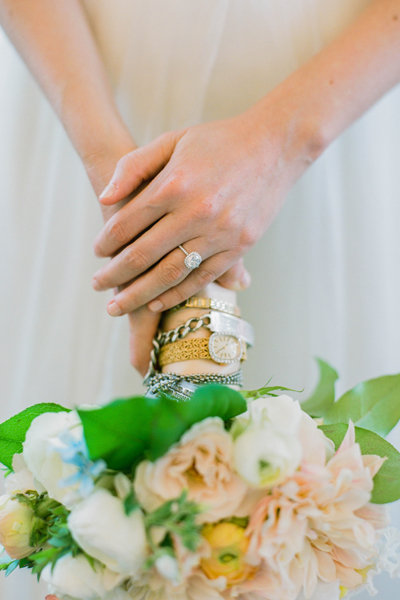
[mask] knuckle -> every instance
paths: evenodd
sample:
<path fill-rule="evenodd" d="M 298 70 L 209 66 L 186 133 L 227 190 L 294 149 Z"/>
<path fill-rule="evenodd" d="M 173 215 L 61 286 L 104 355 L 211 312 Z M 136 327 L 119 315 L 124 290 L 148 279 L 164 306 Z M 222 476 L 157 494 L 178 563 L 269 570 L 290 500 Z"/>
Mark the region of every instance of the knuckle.
<path fill-rule="evenodd" d="M 202 266 L 197 269 L 197 273 L 196 273 L 198 281 L 203 285 L 206 285 L 213 282 L 217 279 L 218 276 L 216 272 L 208 267 L 204 267 Z"/>
<path fill-rule="evenodd" d="M 149 265 L 149 261 L 148 257 L 142 250 L 135 248 L 128 248 L 125 252 L 124 260 L 125 264 L 129 271 L 136 272 L 141 272 L 146 271 Z"/>
<path fill-rule="evenodd" d="M 187 187 L 188 187 L 186 178 L 183 172 L 176 170 L 174 170 L 167 176 L 162 185 L 162 192 L 172 196 L 179 196 L 185 194 L 187 191 Z"/>
<path fill-rule="evenodd" d="M 125 226 L 117 219 L 115 220 L 111 219 L 108 223 L 107 230 L 107 235 L 113 243 L 120 245 L 118 246 L 125 244 L 128 240 L 126 236 Z"/>
<path fill-rule="evenodd" d="M 165 264 L 160 264 L 159 269 L 159 279 L 163 285 L 170 286 L 176 284 L 182 277 L 183 273 L 183 269 L 172 263 L 167 263 Z"/>
<path fill-rule="evenodd" d="M 218 214 L 218 207 L 216 203 L 213 198 L 204 198 L 198 202 L 195 208 L 195 218 L 206 221 L 215 219 Z"/>
<path fill-rule="evenodd" d="M 256 230 L 252 227 L 244 227 L 240 233 L 239 244 L 242 249 L 246 250 L 253 246 L 257 242 L 258 236 Z"/>
<path fill-rule="evenodd" d="M 163 303 L 166 309 L 177 305 L 186 300 L 189 296 L 183 292 L 183 290 L 180 286 L 176 286 L 178 287 L 173 288 L 169 291 L 167 296 L 163 299 Z"/>
<path fill-rule="evenodd" d="M 224 231 L 233 232 L 238 230 L 242 225 L 242 216 L 237 213 L 236 211 L 232 210 L 226 210 L 221 218 L 221 229 Z"/>

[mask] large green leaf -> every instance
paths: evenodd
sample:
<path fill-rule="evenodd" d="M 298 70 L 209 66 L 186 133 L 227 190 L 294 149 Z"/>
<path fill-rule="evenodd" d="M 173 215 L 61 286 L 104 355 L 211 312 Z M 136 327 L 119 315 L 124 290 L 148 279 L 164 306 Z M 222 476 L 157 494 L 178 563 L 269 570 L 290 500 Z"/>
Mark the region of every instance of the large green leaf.
<path fill-rule="evenodd" d="M 13 455 L 22 452 L 22 446 L 25 439 L 26 433 L 34 419 L 41 414 L 48 412 L 60 412 L 70 410 L 54 403 L 41 403 L 32 406 L 26 409 L 4 422 L 0 424 L 0 462 L 10 469 L 12 469 L 12 461 Z"/>
<path fill-rule="evenodd" d="M 103 407 L 95 409 L 78 409 L 83 424 L 85 438 L 90 456 L 94 461 L 102 457 L 111 469 L 128 470 L 144 457 L 154 460 L 161 456 L 195 423 L 209 417 L 216 416 L 227 420 L 245 411 L 248 406 L 240 393 L 223 386 L 211 385 L 199 388 L 189 400 L 181 402 L 167 396 L 152 398 L 142 396 L 117 400 Z"/>
<path fill-rule="evenodd" d="M 347 392 L 323 415 L 325 423 L 346 423 L 351 419 L 354 423 L 361 427 L 375 432 L 385 437 L 400 420 L 400 375 L 389 375 L 370 380 L 359 384 L 351 390 Z"/>
<path fill-rule="evenodd" d="M 355 428 L 356 440 L 359 443 L 362 454 L 370 454 L 388 458 L 374 478 L 374 486 L 371 499 L 373 503 L 381 504 L 393 502 L 400 498 L 400 453 L 391 444 L 374 432 L 358 427 Z M 339 423 L 335 424 L 319 426 L 325 435 L 334 442 L 336 449 L 340 446 L 348 428 L 348 424 Z"/>
<path fill-rule="evenodd" d="M 333 404 L 335 400 L 335 384 L 338 378 L 338 373 L 328 363 L 317 357 L 317 361 L 319 369 L 319 380 L 316 388 L 311 396 L 306 400 L 301 403 L 302 409 L 310 415 L 314 417 L 322 417 Z"/>

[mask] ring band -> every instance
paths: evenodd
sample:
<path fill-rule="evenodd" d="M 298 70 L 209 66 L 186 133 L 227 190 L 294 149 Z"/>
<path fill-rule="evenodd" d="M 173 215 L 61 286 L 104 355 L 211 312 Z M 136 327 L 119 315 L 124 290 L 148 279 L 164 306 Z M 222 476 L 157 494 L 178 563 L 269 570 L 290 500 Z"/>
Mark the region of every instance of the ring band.
<path fill-rule="evenodd" d="M 179 245 L 178 248 L 184 252 L 185 256 L 184 263 L 186 267 L 190 270 L 193 270 L 199 267 L 202 262 L 202 258 L 200 254 L 198 252 L 194 252 L 188 253 L 182 245 Z"/>

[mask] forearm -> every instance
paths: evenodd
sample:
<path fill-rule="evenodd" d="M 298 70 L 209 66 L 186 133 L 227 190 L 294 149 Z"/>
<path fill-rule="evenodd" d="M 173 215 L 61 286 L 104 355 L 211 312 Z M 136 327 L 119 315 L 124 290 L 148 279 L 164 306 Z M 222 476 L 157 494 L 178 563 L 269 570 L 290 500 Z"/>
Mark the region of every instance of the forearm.
<path fill-rule="evenodd" d="M 64 126 L 73 144 L 84 163 L 97 193 L 101 191 L 119 158 L 134 147 L 132 140 L 119 116 L 105 72 L 85 16 L 78 0 L 11 0 L 0 0 L 0 18 L 2 26 L 40 85 Z M 95 165 L 109 161 L 108 173 L 99 176 Z M 107 171 L 106 165 L 102 165 L 103 171 Z"/>
<path fill-rule="evenodd" d="M 296 142 L 306 145 L 306 160 L 312 161 L 342 132 L 358 118 L 400 80 L 400 0 L 375 0 L 345 32 L 259 102 L 257 106 L 261 111 L 261 123 L 263 112 L 278 101 L 282 112 L 276 116 L 277 128 L 281 122 L 288 123 L 292 137 L 288 144 L 291 153 L 297 151 Z M 293 145 L 293 138 L 297 135 L 296 141 Z"/>

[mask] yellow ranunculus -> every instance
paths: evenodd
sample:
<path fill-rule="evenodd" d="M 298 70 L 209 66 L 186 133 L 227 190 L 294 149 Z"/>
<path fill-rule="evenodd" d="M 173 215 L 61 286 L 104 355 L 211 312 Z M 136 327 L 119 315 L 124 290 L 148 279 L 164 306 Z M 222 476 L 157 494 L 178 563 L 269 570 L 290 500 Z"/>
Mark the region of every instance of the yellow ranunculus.
<path fill-rule="evenodd" d="M 239 526 L 233 523 L 225 522 L 221 522 L 216 524 L 208 524 L 203 529 L 202 534 L 209 544 L 211 548 L 211 556 L 202 560 L 201 565 L 203 572 L 211 579 L 216 579 L 221 576 L 226 578 L 228 585 L 238 584 L 249 577 L 255 572 L 254 568 L 245 562 L 245 556 L 249 543 L 249 539 L 245 533 L 245 528 Z"/>

